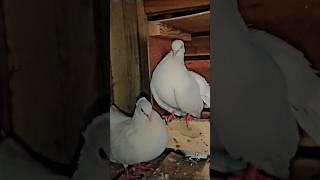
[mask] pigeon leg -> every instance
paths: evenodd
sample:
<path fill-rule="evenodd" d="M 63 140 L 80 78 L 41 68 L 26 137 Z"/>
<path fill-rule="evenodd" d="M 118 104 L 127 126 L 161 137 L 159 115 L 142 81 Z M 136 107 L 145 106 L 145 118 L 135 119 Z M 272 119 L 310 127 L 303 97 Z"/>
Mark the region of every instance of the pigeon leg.
<path fill-rule="evenodd" d="M 125 171 L 124 178 L 126 180 L 135 180 L 141 176 L 131 174 L 129 171 L 127 166 L 124 167 Z"/>
<path fill-rule="evenodd" d="M 231 177 L 227 179 L 230 180 L 267 180 L 270 179 L 264 176 L 259 174 L 258 170 L 253 166 L 250 166 L 248 170 L 241 176 L 235 177 Z"/>
<path fill-rule="evenodd" d="M 165 115 L 161 116 L 165 119 L 166 122 L 170 122 L 174 117 L 175 119 L 175 115 L 176 111 L 172 111 L 170 115 Z"/>
<path fill-rule="evenodd" d="M 187 127 L 189 127 L 188 122 L 189 121 L 193 119 L 193 117 L 189 114 L 187 114 L 183 119 L 186 123 Z"/>
<path fill-rule="evenodd" d="M 148 167 L 146 166 L 148 165 L 144 165 L 141 163 L 137 163 L 139 164 L 135 164 L 134 167 L 136 170 L 141 171 L 154 171 L 154 168 Z"/>

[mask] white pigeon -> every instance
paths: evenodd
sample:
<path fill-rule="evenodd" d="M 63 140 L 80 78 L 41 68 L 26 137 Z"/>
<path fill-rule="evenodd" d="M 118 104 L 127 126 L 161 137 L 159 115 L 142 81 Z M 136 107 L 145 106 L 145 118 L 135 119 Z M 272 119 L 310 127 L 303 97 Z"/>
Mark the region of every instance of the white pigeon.
<path fill-rule="evenodd" d="M 92 124 L 90 124 L 84 134 L 85 138 L 85 142 L 82 148 L 81 153 L 79 160 L 78 168 L 74 174 L 71 178 L 71 180 L 89 180 L 93 179 L 98 180 L 103 180 L 107 179 L 107 159 L 106 155 L 107 145 L 107 132 L 106 128 L 109 117 L 108 113 L 105 118 L 94 120 Z M 0 174 L 1 180 L 32 180 L 70 180 L 70 177 L 59 175 L 53 172 L 45 167 L 39 162 L 32 157 L 18 144 L 10 138 L 7 138 L 0 143 Z"/>
<path fill-rule="evenodd" d="M 152 160 L 159 156 L 164 151 L 167 146 L 168 140 L 168 134 L 166 126 L 163 120 L 157 112 L 152 109 L 152 105 L 147 99 L 143 97 L 137 101 L 135 110 L 132 118 L 128 117 L 120 112 L 116 107 L 112 106 L 110 111 L 111 113 L 111 119 L 110 123 L 111 131 L 110 144 L 111 148 L 110 155 L 110 159 L 112 162 L 119 163 L 123 164 L 127 178 L 130 178 L 131 176 L 128 172 L 127 165 L 134 165 Z"/>
<path fill-rule="evenodd" d="M 151 91 L 154 98 L 158 105 L 162 108 L 171 113 L 171 115 L 188 115 L 184 118 L 186 122 L 194 117 L 200 118 L 201 112 L 203 108 L 203 100 L 201 96 L 200 89 L 198 82 L 202 83 L 202 79 L 200 80 L 199 76 L 192 72 L 188 71 L 184 63 L 184 52 L 185 54 L 184 42 L 181 40 L 174 40 L 171 45 L 172 50 L 162 59 L 153 72 L 150 84 Z"/>
<path fill-rule="evenodd" d="M 320 78 L 315 74 L 316 72 L 312 69 L 310 64 L 305 57 L 303 53 L 279 38 L 261 30 L 251 29 L 251 34 L 253 39 L 255 43 L 269 53 L 273 58 L 275 62 L 280 68 L 285 78 L 287 86 L 288 94 L 288 98 L 294 117 L 300 126 L 320 145 Z"/>
<path fill-rule="evenodd" d="M 189 71 L 190 75 L 195 79 L 200 89 L 200 94 L 201 98 L 210 109 L 210 86 L 204 77 L 203 77 L 199 74 L 193 71 Z M 177 109 L 174 109 L 174 115 L 181 116 L 185 113 Z M 163 104 L 162 108 L 169 112 L 173 109 L 165 104 Z"/>

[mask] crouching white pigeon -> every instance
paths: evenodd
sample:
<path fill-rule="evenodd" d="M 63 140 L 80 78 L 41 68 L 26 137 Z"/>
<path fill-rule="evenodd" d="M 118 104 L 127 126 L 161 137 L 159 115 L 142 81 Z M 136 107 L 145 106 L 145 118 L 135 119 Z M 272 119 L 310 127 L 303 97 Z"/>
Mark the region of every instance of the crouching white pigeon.
<path fill-rule="evenodd" d="M 111 132 L 110 143 L 111 148 L 110 155 L 110 159 L 112 162 L 119 163 L 123 164 L 125 171 L 125 175 L 126 179 L 130 179 L 136 176 L 129 174 L 128 169 L 128 165 L 134 165 L 139 168 L 146 169 L 140 163 L 146 162 L 154 159 L 160 155 L 164 151 L 167 146 L 168 138 L 168 134 L 166 126 L 163 120 L 157 112 L 152 109 L 152 105 L 147 99 L 143 97 L 137 101 L 135 110 L 132 118 L 127 116 L 122 113 L 113 105 L 110 110 L 111 114 L 110 128 Z"/>
<path fill-rule="evenodd" d="M 107 124 L 109 117 L 109 112 L 103 118 L 95 119 L 92 124 L 90 124 L 84 134 L 85 141 L 81 151 L 81 154 L 79 159 L 78 168 L 71 178 L 71 180 L 107 180 L 107 158 L 106 154 L 107 146 Z M 70 177 L 59 175 L 48 169 L 39 162 L 29 155 L 23 147 L 18 144 L 11 138 L 8 138 L 0 143 L 0 180 L 27 180 L 31 179 L 34 180 L 70 180 L 70 178 Z"/>
<path fill-rule="evenodd" d="M 188 126 L 188 121 L 192 119 L 192 116 L 199 118 L 203 109 L 203 99 L 205 96 L 206 103 L 209 107 L 210 103 L 208 96 L 208 94 L 210 98 L 210 88 L 208 84 L 203 77 L 198 74 L 187 69 L 184 63 L 184 52 L 185 54 L 184 42 L 181 40 L 176 40 L 172 42 L 171 47 L 172 50 L 165 56 L 157 66 L 153 72 L 150 84 L 151 91 L 154 98 L 158 105 L 162 108 L 171 113 L 171 115 L 166 117 L 166 121 L 171 120 L 174 115 L 185 116 L 184 119 Z"/>

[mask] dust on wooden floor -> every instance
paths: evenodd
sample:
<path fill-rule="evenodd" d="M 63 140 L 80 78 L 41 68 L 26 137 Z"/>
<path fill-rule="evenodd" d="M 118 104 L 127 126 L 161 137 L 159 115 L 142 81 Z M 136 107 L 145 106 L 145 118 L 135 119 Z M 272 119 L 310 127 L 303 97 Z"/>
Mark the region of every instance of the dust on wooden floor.
<path fill-rule="evenodd" d="M 172 149 L 168 149 L 163 153 L 159 157 L 148 163 L 148 167 L 151 167 L 155 170 L 151 171 L 140 171 L 142 172 L 133 171 L 134 169 L 133 167 L 129 167 L 130 171 L 136 174 L 141 175 L 141 179 L 157 179 L 155 180 L 161 179 L 165 180 L 166 179 L 176 179 L 205 180 L 209 179 L 209 160 L 204 160 L 196 161 L 185 158 L 177 151 L 175 151 Z M 124 180 L 124 169 L 121 164 L 117 164 L 111 163 L 111 176 L 113 180 Z"/>

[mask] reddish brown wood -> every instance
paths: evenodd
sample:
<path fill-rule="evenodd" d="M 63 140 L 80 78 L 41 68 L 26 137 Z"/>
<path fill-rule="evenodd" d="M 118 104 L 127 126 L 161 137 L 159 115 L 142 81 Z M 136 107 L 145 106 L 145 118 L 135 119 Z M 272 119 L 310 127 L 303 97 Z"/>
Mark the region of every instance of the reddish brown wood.
<path fill-rule="evenodd" d="M 210 2 L 209 0 L 183 0 L 183 2 L 180 1 L 182 0 L 146 0 L 144 1 L 145 7 L 145 12 L 148 14 L 160 14 L 164 12 L 168 12 L 179 11 L 189 9 L 196 9 L 200 7 L 204 7 L 209 6 Z"/>
<path fill-rule="evenodd" d="M 304 52 L 309 61 L 315 65 L 320 70 L 320 46 L 318 45 L 320 41 L 320 1 L 312 0 L 270 0 L 266 1 L 260 0 L 240 0 L 240 9 L 243 16 L 247 23 L 253 24 L 253 26 L 274 34 L 285 40 L 300 50 Z"/>
<path fill-rule="evenodd" d="M 210 81 L 210 60 L 198 60 L 194 61 L 187 61 L 185 62 L 186 66 L 188 69 L 198 73 L 204 77 L 209 83 Z"/>
<path fill-rule="evenodd" d="M 209 55 L 210 53 L 210 40 L 209 36 L 200 36 L 196 37 L 193 37 L 192 40 L 193 41 L 185 42 L 186 56 L 204 55 Z"/>
<path fill-rule="evenodd" d="M 170 51 L 171 45 L 172 40 L 168 39 L 161 38 L 155 37 L 149 37 L 148 39 L 148 43 L 149 51 L 148 49 L 149 59 L 149 72 L 152 73 L 155 68 L 159 62 L 160 62 L 164 55 Z"/>
<path fill-rule="evenodd" d="M 195 13 L 195 14 L 178 17 L 171 18 L 159 20 L 159 22 L 161 22 L 169 26 L 171 26 L 183 31 L 191 33 L 204 32 L 209 32 L 210 30 L 210 11 L 203 11 L 205 12 Z"/>

